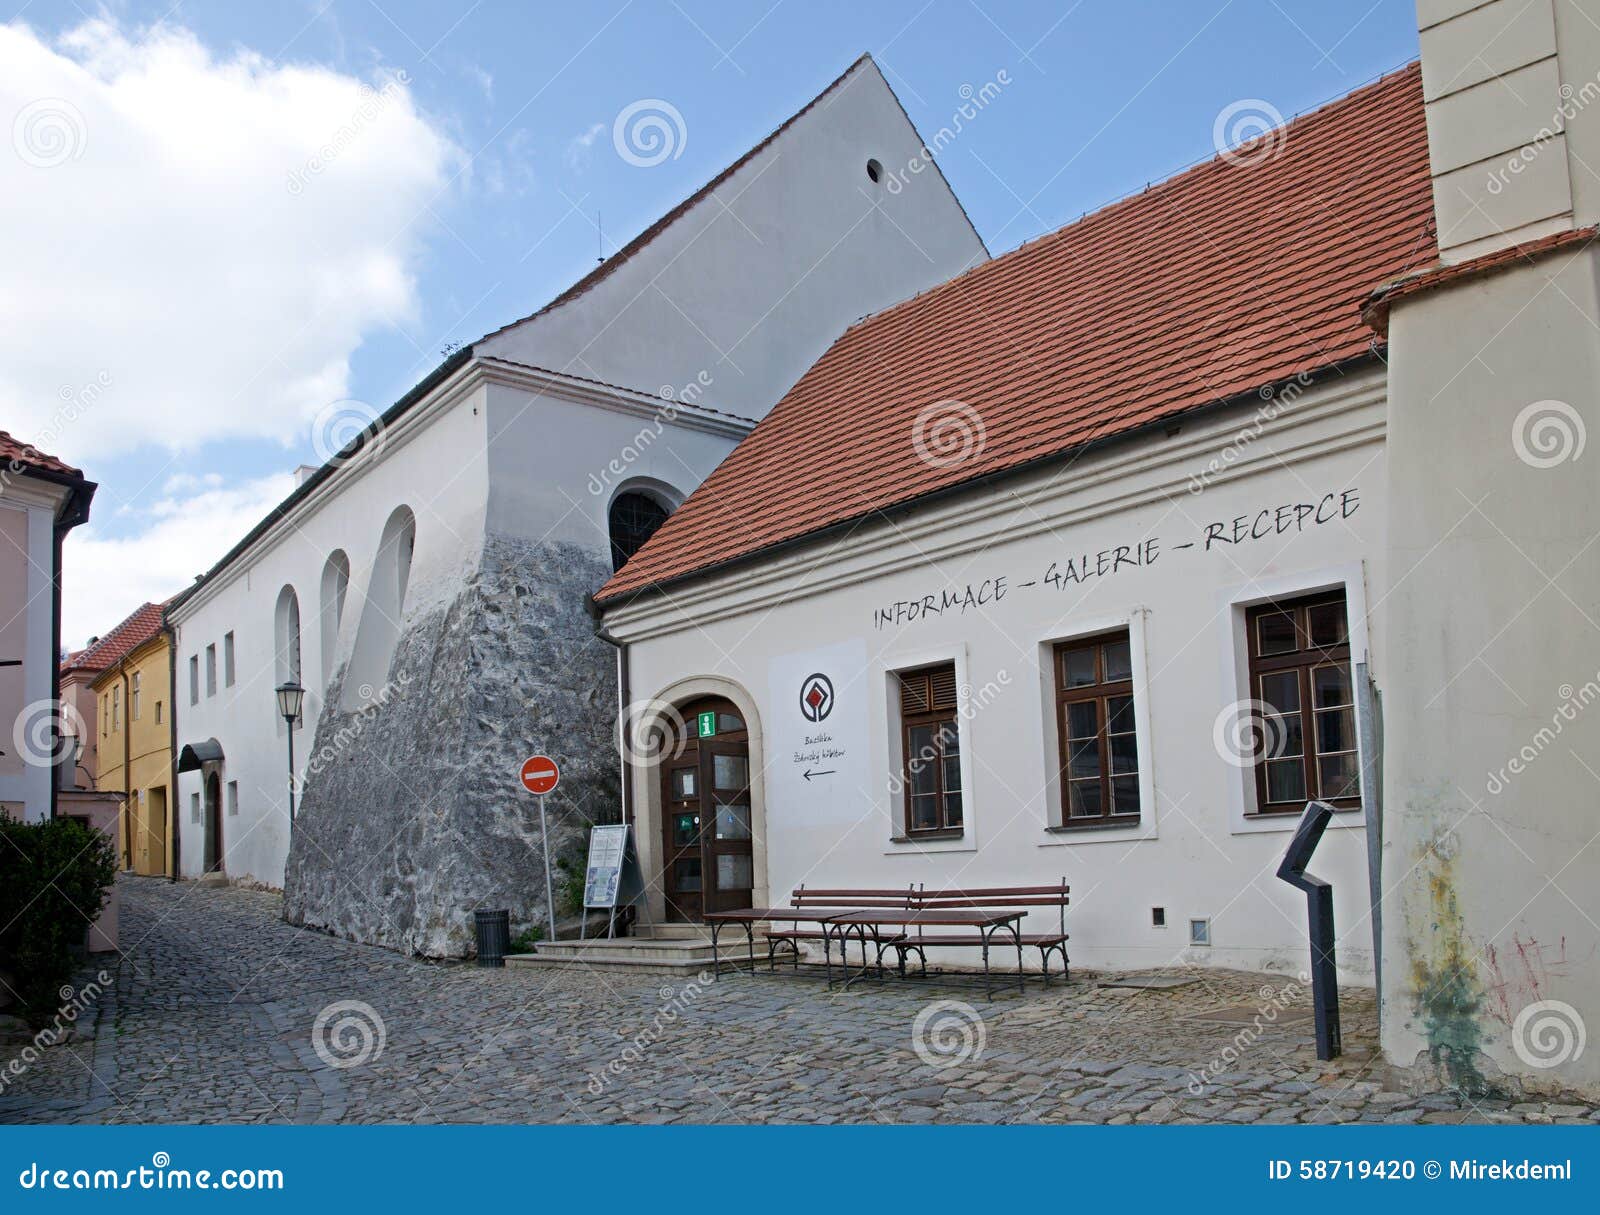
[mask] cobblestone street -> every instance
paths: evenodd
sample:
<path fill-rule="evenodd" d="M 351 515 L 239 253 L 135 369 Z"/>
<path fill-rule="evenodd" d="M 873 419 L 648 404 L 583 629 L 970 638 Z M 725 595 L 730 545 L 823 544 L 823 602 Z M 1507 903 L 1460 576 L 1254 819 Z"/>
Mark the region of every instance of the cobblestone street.
<path fill-rule="evenodd" d="M 49 1048 L 0 1090 L 0 1120 L 8 1122 L 1110 1122 L 1594 1122 L 1600 1111 L 1586 1106 L 1410 1094 L 1384 1088 L 1374 1058 L 1375 1018 L 1370 992 L 1344 992 L 1345 1058 L 1330 1067 L 1314 1060 L 1308 997 L 1290 978 L 1211 971 L 1183 971 L 1198 981 L 1164 991 L 1103 987 L 1092 974 L 1076 972 L 1070 985 L 985 1001 L 966 988 L 890 982 L 829 994 L 820 981 L 727 976 L 721 981 L 559 970 L 493 970 L 433 964 L 291 928 L 279 919 L 281 898 L 271 893 L 123 878 L 121 963 L 104 963 L 113 980 L 69 1044 Z M 1227 1006 L 1245 1006 L 1243 1024 L 1201 1019 Z M 7 1043 L 7 1062 L 23 1049 Z"/>

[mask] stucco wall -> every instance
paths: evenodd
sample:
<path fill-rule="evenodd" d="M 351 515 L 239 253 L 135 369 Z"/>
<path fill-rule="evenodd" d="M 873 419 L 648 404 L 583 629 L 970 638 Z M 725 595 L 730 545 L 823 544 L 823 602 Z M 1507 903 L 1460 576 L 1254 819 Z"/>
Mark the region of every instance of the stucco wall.
<path fill-rule="evenodd" d="M 684 681 L 713 678 L 743 692 L 761 716 L 756 817 L 766 864 L 756 880 L 780 903 L 794 885 L 1011 885 L 1067 879 L 1073 888 L 1072 957 L 1079 966 L 1156 967 L 1176 961 L 1297 972 L 1308 963 L 1303 896 L 1272 875 L 1296 819 L 1247 816 L 1248 775 L 1218 750 L 1217 719 L 1245 695 L 1243 614 L 1251 602 L 1344 585 L 1356 662 L 1367 654 L 1367 584 L 1380 560 L 1385 509 L 1381 377 L 1371 370 L 1299 392 L 1246 440 L 1259 411 L 1247 408 L 1083 457 L 1058 473 L 1029 476 L 820 543 L 608 611 L 606 624 L 629 645 L 634 697 L 680 696 Z M 1069 834 L 1049 831 L 1058 764 L 1049 657 L 1051 643 L 1126 625 L 1133 636 L 1141 763 L 1148 776 L 1144 818 L 1138 827 Z M 900 804 L 889 775 L 897 768 L 891 672 L 939 660 L 954 660 L 963 695 L 962 748 L 967 821 L 962 839 L 898 843 Z M 1372 956 L 1363 829 L 1359 811 L 1340 814 L 1311 867 L 1334 883 L 1340 966 L 1348 980 L 1371 982 Z M 658 855 L 656 769 L 635 765 L 640 845 L 648 878 Z M 838 704 L 821 730 L 796 722 L 800 682 L 814 668 L 833 679 Z M 1100 553 L 1155 542 L 1155 558 L 1088 578 L 1049 580 L 1068 563 L 1101 569 Z M 1321 521 L 1276 532 L 1279 505 L 1328 502 Z M 963 605 L 909 621 L 896 606 L 949 592 Z M 1206 544 L 1208 524 L 1245 519 L 1245 540 Z M 1187 949 L 1188 919 L 1211 919 L 1211 947 Z M 1151 907 L 1166 908 L 1167 928 L 1151 927 Z M 1247 536 L 1266 510 L 1269 535 Z"/>
<path fill-rule="evenodd" d="M 0 468 L 0 608 L 0 658 L 22 660 L 23 666 L 0 668 L 0 752 L 0 803 L 21 807 L 27 821 L 41 821 L 49 816 L 53 768 L 44 760 L 55 716 L 48 707 L 56 658 L 54 651 L 52 579 L 54 575 L 53 523 L 61 492 Z"/>
<path fill-rule="evenodd" d="M 1600 1051 L 1573 1054 L 1584 1017 L 1591 1035 L 1600 998 L 1593 894 L 1600 886 L 1596 792 L 1600 761 L 1600 569 L 1594 534 L 1600 495 L 1591 446 L 1600 432 L 1599 258 L 1580 250 L 1403 303 L 1391 318 L 1389 457 L 1390 532 L 1378 633 L 1383 666 L 1388 669 L 1385 876 L 1394 893 L 1386 917 L 1384 1047 L 1394 1062 L 1432 1064 L 1463 1085 L 1497 1084 L 1508 1074 L 1530 1085 L 1600 1087 Z"/>

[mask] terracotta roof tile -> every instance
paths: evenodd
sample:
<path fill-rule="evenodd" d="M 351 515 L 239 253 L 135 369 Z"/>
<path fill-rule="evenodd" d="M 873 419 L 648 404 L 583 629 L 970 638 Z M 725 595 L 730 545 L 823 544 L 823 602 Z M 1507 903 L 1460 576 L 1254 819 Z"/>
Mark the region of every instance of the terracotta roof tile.
<path fill-rule="evenodd" d="M 1361 303 L 1373 286 L 1433 257 L 1431 188 L 1419 69 L 1415 63 L 1285 126 L 1276 154 L 1250 164 L 1217 157 L 849 328 L 596 598 L 604 602 L 752 554 L 922 497 L 1290 378 L 1370 355 L 1372 335 L 1361 319 Z M 938 446 L 940 420 L 947 440 L 973 436 L 965 460 Z"/>
<path fill-rule="evenodd" d="M 0 463 L 19 466 L 25 470 L 30 468 L 75 477 L 82 477 L 81 471 L 48 454 L 28 444 L 16 439 L 6 431 L 0 430 Z"/>
<path fill-rule="evenodd" d="M 161 628 L 164 603 L 145 603 L 106 634 L 82 650 L 72 655 L 62 666 L 62 674 L 72 671 L 98 672 L 108 669 L 141 645 L 155 637 Z"/>

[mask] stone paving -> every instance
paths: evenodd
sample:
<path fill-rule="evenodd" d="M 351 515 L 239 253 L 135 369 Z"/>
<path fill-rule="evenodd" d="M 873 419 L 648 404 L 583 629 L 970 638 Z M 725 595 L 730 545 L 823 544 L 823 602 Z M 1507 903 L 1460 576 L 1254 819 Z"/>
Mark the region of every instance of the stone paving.
<path fill-rule="evenodd" d="M 882 1122 L 1085 1123 L 1600 1122 L 1600 1109 L 1585 1105 L 1414 1094 L 1387 1086 L 1374 1054 L 1375 1014 L 1370 992 L 1343 992 L 1346 1055 L 1330 1066 L 1314 1059 L 1306 991 L 1290 977 L 1185 969 L 1197 982 L 1167 990 L 1116 989 L 1081 971 L 1068 984 L 984 1001 L 981 993 L 949 983 L 871 983 L 833 994 L 812 978 L 676 977 L 567 970 L 498 970 L 427 962 L 293 928 L 280 921 L 281 897 L 270 893 L 123 878 L 121 962 L 105 965 L 115 978 L 66 1044 L 31 1052 L 19 1076 L 7 1064 L 23 1055 L 20 1043 L 0 1044 L 0 1122 L 381 1122 Z M 1195 1019 L 1224 1006 L 1245 1006 L 1244 1025 Z"/>

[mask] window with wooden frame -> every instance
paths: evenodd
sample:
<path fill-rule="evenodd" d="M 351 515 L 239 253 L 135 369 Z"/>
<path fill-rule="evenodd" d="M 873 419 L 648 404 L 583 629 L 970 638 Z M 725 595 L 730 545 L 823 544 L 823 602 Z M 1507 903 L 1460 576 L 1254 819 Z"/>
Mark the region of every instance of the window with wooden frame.
<path fill-rule="evenodd" d="M 1060 827 L 1072 828 L 1138 824 L 1141 815 L 1139 758 L 1136 735 L 1130 633 L 1123 631 L 1061 643 L 1054 647 L 1057 722 L 1059 735 L 1062 811 Z"/>
<path fill-rule="evenodd" d="M 1299 813 L 1309 800 L 1320 799 L 1340 808 L 1359 807 L 1361 790 L 1352 669 L 1345 595 L 1343 590 L 1252 607 L 1247 614 L 1251 698 L 1258 700 L 1259 726 L 1255 769 L 1258 813 Z"/>
<path fill-rule="evenodd" d="M 954 663 L 919 670 L 899 673 L 903 758 L 902 779 L 905 801 L 905 828 L 908 836 L 959 835 L 964 825 L 960 765 L 957 683 Z"/>

